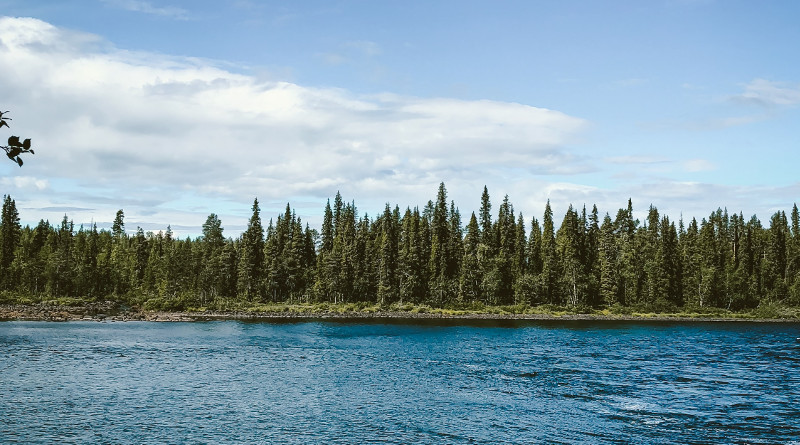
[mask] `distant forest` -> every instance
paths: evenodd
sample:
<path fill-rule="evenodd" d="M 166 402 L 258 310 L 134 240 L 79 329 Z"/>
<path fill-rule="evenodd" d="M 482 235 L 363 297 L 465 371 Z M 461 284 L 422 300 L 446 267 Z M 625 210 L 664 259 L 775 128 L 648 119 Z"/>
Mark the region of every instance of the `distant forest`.
<path fill-rule="evenodd" d="M 717 209 L 701 220 L 672 222 L 651 205 L 645 222 L 634 218 L 631 200 L 613 216 L 599 213 L 597 208 L 569 208 L 556 229 L 549 201 L 540 220 L 517 213 L 506 195 L 494 213 L 487 188 L 482 193 L 480 210 L 466 218 L 466 227 L 454 202 L 448 202 L 445 184 L 440 185 L 436 198 L 421 209 L 386 205 L 384 212 L 374 218 L 359 215 L 354 202 L 344 202 L 339 193 L 326 206 L 319 232 L 301 221 L 290 206 L 264 229 L 257 198 L 246 230 L 237 238 L 224 237 L 222 223 L 216 214 L 210 214 L 202 227 L 202 237 L 175 239 L 169 227 L 162 233 L 126 232 L 123 209 L 118 211 L 111 230 L 98 230 L 96 226 L 75 228 L 67 216 L 56 227 L 43 219 L 36 227 L 21 227 L 15 201 L 4 196 L 0 229 L 0 288 L 4 302 L 34 302 L 69 298 L 85 301 L 111 301 L 149 309 L 225 308 L 234 305 L 279 302 L 311 302 L 391 304 L 406 303 L 445 307 L 476 305 L 551 305 L 580 308 L 636 308 L 662 312 L 690 308 L 752 309 L 763 303 L 800 306 L 800 222 L 796 203 L 788 216 L 782 210 L 772 215 L 766 228 L 759 219 Z"/>

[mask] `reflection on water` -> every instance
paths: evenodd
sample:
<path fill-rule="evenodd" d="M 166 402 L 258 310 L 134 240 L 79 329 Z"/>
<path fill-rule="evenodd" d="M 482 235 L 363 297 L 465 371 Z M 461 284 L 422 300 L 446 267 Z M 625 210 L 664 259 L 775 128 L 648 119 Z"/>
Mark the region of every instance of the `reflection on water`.
<path fill-rule="evenodd" d="M 340 322 L 299 321 L 251 324 L 233 321 L 190 323 L 0 322 L 0 443 L 460 443 L 583 442 L 628 443 L 789 443 L 800 435 L 800 324 L 719 323 L 648 323 L 593 321 L 485 321 L 470 323 L 449 320 Z"/>

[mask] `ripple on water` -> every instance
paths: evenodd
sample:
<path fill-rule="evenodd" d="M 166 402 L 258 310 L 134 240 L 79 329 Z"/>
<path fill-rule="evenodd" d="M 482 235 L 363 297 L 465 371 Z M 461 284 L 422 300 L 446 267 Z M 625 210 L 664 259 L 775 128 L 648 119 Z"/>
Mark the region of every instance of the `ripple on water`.
<path fill-rule="evenodd" d="M 512 327 L 496 325 L 345 323 L 249 323 L 227 322 L 155 324 L 141 323 L 74 323 L 0 322 L 0 375 L 1 443 L 41 443 L 505 443 L 538 442 L 561 443 L 788 443 L 800 436 L 800 366 L 797 341 L 800 324 L 757 324 L 517 323 Z"/>

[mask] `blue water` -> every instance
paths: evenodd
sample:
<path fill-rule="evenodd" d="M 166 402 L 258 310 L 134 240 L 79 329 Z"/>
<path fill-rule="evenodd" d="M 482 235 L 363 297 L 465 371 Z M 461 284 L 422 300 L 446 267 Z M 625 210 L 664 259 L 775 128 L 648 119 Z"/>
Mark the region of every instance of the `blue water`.
<path fill-rule="evenodd" d="M 663 443 L 800 443 L 800 324 L 716 323 L 553 322 L 492 322 L 465 324 L 411 320 L 404 322 L 328 322 L 322 321 L 250 323 L 232 321 L 183 323 L 113 322 L 0 322 L 0 443 Z"/>

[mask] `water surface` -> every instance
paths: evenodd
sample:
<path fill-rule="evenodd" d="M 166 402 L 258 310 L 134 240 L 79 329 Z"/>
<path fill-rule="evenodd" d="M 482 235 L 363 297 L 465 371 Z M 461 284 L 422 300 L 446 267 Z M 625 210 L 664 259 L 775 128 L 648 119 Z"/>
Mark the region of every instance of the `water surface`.
<path fill-rule="evenodd" d="M 0 443 L 544 443 L 790 443 L 800 438 L 800 324 L 710 323 L 499 321 L 469 323 L 431 320 L 334 322 L 311 320 L 265 323 L 226 321 L 196 323 L 1 322 L 0 332 Z"/>

